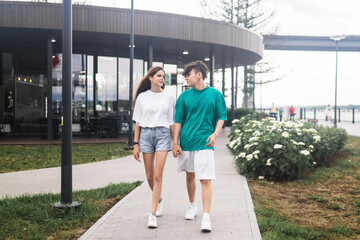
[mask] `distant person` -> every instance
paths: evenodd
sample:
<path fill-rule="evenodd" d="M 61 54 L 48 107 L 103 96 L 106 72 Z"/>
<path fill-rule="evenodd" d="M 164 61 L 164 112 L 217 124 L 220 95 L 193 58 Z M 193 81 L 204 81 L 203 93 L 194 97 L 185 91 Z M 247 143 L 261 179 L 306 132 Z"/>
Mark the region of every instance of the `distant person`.
<path fill-rule="evenodd" d="M 279 110 L 279 120 L 281 123 L 283 116 L 283 107 L 280 107 Z"/>
<path fill-rule="evenodd" d="M 225 101 L 223 95 L 217 89 L 207 86 L 204 79 L 209 71 L 206 65 L 202 61 L 197 61 L 185 65 L 183 74 L 190 89 L 183 92 L 179 97 L 176 104 L 176 111 L 172 151 L 175 158 L 179 156 L 178 163 L 178 172 L 186 171 L 186 183 L 189 201 L 189 205 L 184 218 L 192 221 L 197 213 L 197 208 L 195 204 L 195 197 L 196 183 L 195 178 L 200 180 L 202 191 L 203 214 L 201 224 L 201 231 L 206 232 L 211 232 L 210 210 L 212 198 L 212 180 L 215 179 L 215 170 L 214 147 L 216 139 L 227 117 L 227 111 Z"/>
<path fill-rule="evenodd" d="M 272 105 L 270 109 L 270 117 L 272 117 L 276 119 L 277 121 L 277 110 L 273 102 Z"/>
<path fill-rule="evenodd" d="M 296 120 L 294 119 L 295 115 L 295 109 L 292 104 L 290 108 L 289 107 L 290 120 Z"/>
<path fill-rule="evenodd" d="M 326 122 L 331 121 L 331 114 L 332 116 L 331 112 L 332 110 L 330 105 L 329 103 L 325 110 L 325 118 Z"/>
<path fill-rule="evenodd" d="M 155 228 L 158 226 L 156 217 L 162 215 L 164 203 L 164 198 L 161 196 L 163 171 L 168 153 L 171 149 L 171 136 L 170 131 L 173 130 L 175 110 L 175 98 L 164 92 L 165 82 L 165 73 L 162 67 L 151 67 L 143 79 L 142 79 L 136 92 L 133 119 L 135 121 L 134 136 L 134 147 L 133 154 L 135 159 L 140 162 L 140 152 L 143 153 L 144 164 L 147 181 L 152 191 L 152 205 L 151 212 L 148 217 L 148 228 Z"/>

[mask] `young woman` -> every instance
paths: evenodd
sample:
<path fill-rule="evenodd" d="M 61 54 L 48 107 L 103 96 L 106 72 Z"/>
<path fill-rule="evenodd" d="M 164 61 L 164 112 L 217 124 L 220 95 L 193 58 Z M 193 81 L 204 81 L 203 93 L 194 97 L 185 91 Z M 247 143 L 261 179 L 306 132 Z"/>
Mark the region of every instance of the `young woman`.
<path fill-rule="evenodd" d="M 148 228 L 157 228 L 157 222 L 156 217 L 162 215 L 164 200 L 161 196 L 163 171 L 168 152 L 171 150 L 171 136 L 170 131 L 172 131 L 174 123 L 175 105 L 175 98 L 164 92 L 165 82 L 165 73 L 162 67 L 152 67 L 141 81 L 137 90 L 135 97 L 135 104 L 133 118 L 135 122 L 134 137 L 134 149 L 133 154 L 135 159 L 140 162 L 140 152 L 142 152 L 147 180 L 152 192 L 152 208 L 148 218 Z"/>

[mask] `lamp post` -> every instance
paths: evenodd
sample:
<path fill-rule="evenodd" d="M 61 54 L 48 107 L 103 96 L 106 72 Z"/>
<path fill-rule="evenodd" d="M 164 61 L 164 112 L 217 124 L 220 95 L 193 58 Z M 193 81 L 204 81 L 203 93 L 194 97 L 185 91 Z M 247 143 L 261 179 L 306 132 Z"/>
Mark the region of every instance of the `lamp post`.
<path fill-rule="evenodd" d="M 131 21 L 130 32 L 130 62 L 129 91 L 129 117 L 128 122 L 129 126 L 128 131 L 128 146 L 131 150 L 133 147 L 133 119 L 132 121 L 133 113 L 132 107 L 133 95 L 133 69 L 134 49 L 134 0 L 131 0 L 131 16 L 130 23 Z"/>
<path fill-rule="evenodd" d="M 347 36 L 332 36 L 334 37 L 330 37 L 330 39 L 335 41 L 336 45 L 336 57 L 335 74 L 335 97 L 334 114 L 334 126 L 337 127 L 337 74 L 338 56 L 338 44 L 341 40 L 345 38 Z"/>

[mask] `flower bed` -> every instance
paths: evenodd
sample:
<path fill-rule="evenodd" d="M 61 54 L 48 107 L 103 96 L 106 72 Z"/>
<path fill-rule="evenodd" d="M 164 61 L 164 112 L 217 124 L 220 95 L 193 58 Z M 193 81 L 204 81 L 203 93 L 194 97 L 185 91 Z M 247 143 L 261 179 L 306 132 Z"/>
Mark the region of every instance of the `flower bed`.
<path fill-rule="evenodd" d="M 334 153 L 343 147 L 347 138 L 346 131 L 342 129 L 318 126 L 311 124 L 294 121 L 277 122 L 272 118 L 265 118 L 260 121 L 254 120 L 255 116 L 250 114 L 239 119 L 234 119 L 231 129 L 229 149 L 234 153 L 237 166 L 239 173 L 251 178 L 281 180 L 292 180 L 300 178 L 306 171 L 316 166 L 322 165 L 328 161 Z"/>

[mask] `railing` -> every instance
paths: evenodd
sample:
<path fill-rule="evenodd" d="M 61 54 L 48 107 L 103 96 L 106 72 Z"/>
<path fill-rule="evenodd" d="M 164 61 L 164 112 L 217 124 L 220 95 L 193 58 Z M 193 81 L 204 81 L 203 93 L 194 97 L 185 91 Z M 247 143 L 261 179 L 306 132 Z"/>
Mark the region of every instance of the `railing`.
<path fill-rule="evenodd" d="M 296 112 L 295 118 L 298 119 L 302 120 L 311 119 L 316 119 L 325 120 L 325 108 L 301 107 L 295 107 L 295 114 Z M 360 108 L 344 108 L 338 107 L 337 110 L 337 122 L 345 122 L 360 123 Z M 288 108 L 284 108 L 283 117 L 284 120 L 289 119 L 289 115 Z M 270 108 L 265 108 L 263 109 L 256 109 L 257 112 L 264 112 L 268 114 L 270 113 Z M 332 109 L 331 114 L 331 119 L 334 120 L 334 109 Z"/>

